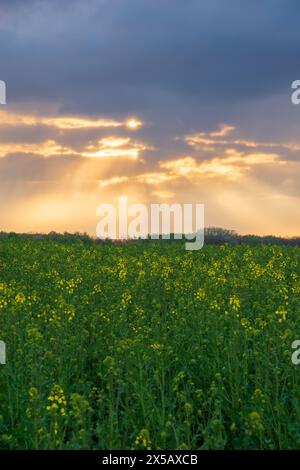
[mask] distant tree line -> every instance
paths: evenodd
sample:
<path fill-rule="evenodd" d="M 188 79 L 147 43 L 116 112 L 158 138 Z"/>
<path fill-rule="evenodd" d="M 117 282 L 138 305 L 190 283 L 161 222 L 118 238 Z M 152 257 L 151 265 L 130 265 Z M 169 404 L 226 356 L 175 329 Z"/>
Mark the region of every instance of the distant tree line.
<path fill-rule="evenodd" d="M 205 239 L 205 244 L 219 245 L 224 243 L 235 245 L 239 244 L 260 245 L 273 245 L 300 246 L 300 237 L 281 237 L 269 235 L 268 236 L 250 235 L 240 235 L 235 231 L 217 227 L 209 227 L 204 229 Z M 117 240 L 102 240 L 94 238 L 86 233 L 70 233 L 66 232 L 62 233 L 58 233 L 53 231 L 47 234 L 37 233 L 27 233 L 4 232 L 0 232 L 0 238 L 31 239 L 45 239 L 62 242 L 90 244 L 109 243 L 130 243 L 138 241 L 143 242 L 148 242 L 151 238 L 150 234 L 147 239 Z M 181 240 L 176 239 L 175 235 L 171 233 L 170 240 L 166 240 L 160 235 L 156 241 L 157 242 L 173 241 L 181 244 L 184 240 L 184 235 Z"/>
<path fill-rule="evenodd" d="M 210 244 L 222 244 L 226 243 L 233 244 L 265 245 L 266 244 L 270 245 L 271 244 L 293 246 L 300 246 L 300 237 L 281 237 L 270 235 L 262 236 L 249 234 L 245 235 L 239 235 L 236 231 L 215 227 L 205 228 L 205 243 Z"/>

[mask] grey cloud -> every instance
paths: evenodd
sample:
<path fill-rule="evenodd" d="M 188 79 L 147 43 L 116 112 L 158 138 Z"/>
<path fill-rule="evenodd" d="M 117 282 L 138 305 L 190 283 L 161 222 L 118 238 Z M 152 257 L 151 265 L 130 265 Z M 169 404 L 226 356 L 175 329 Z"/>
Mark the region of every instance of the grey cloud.
<path fill-rule="evenodd" d="M 176 99 L 181 96 L 196 100 L 195 104 L 240 101 L 282 92 L 293 77 L 300 73 L 300 65 L 296 59 L 300 52 L 300 33 L 296 19 L 300 10 L 299 2 L 293 0 L 255 1 L 243 8 L 238 0 L 228 0 L 225 7 L 223 0 L 213 0 L 209 2 L 165 0 L 121 0 L 93 1 L 74 9 L 71 19 L 69 8 L 65 13 L 63 3 L 34 2 L 37 21 L 29 21 L 30 31 L 26 31 L 26 26 L 22 25 L 22 35 L 17 31 L 2 31 L 2 49 L 3 74 L 10 86 L 11 100 L 56 100 L 69 109 L 90 111 L 127 112 L 128 107 L 138 110 L 164 105 L 163 93 L 167 101 L 170 94 Z M 38 21 L 42 3 L 47 5 L 45 17 L 42 16 L 42 25 Z M 59 15 L 59 33 L 55 34 L 55 21 Z"/>

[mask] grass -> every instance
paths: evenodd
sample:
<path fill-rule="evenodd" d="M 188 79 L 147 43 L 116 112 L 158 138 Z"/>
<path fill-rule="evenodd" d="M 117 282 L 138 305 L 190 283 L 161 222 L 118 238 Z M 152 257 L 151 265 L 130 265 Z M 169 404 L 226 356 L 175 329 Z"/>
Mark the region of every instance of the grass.
<path fill-rule="evenodd" d="M 300 336 L 300 249 L 295 247 L 265 246 L 206 246 L 198 252 L 186 252 L 181 244 L 148 242 L 115 245 L 110 243 L 97 245 L 78 242 L 22 239 L 14 236 L 0 240 L 0 339 L 6 342 L 8 364 L 0 366 L 0 449 L 300 449 L 300 371 L 291 361 L 291 343 Z"/>

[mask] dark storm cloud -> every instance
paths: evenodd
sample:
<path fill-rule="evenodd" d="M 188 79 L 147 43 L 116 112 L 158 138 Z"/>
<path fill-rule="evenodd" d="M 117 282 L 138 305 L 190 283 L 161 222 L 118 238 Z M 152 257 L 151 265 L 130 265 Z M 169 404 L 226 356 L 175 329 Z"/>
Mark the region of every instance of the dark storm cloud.
<path fill-rule="evenodd" d="M 207 102 L 211 106 L 270 96 L 276 94 L 288 93 L 291 80 L 300 75 L 300 31 L 298 23 L 300 4 L 295 0 L 265 0 L 259 1 L 213 0 L 209 2 L 169 0 L 93 0 L 89 2 L 50 2 L 45 0 L 24 2 L 10 1 L 0 3 L 10 12 L 11 28 L 7 23 L 1 28 L 0 41 L 2 53 L 2 78 L 8 82 L 10 101 L 39 100 L 60 102 L 63 110 L 80 112 L 107 113 L 149 112 L 154 115 L 167 105 L 169 109 L 184 108 L 183 99 L 190 112 Z"/>

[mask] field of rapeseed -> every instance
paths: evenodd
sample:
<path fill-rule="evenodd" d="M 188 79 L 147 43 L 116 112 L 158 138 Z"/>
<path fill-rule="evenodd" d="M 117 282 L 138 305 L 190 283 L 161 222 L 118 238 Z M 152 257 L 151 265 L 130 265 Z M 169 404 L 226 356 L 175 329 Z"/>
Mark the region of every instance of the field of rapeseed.
<path fill-rule="evenodd" d="M 300 250 L 296 248 L 272 246 L 206 246 L 198 252 L 188 252 L 178 243 L 137 242 L 121 245 L 12 238 L 0 239 L 0 339 L 6 342 L 7 364 L 0 366 L 0 449 L 300 449 L 300 369 L 291 362 L 291 343 L 300 337 Z"/>

